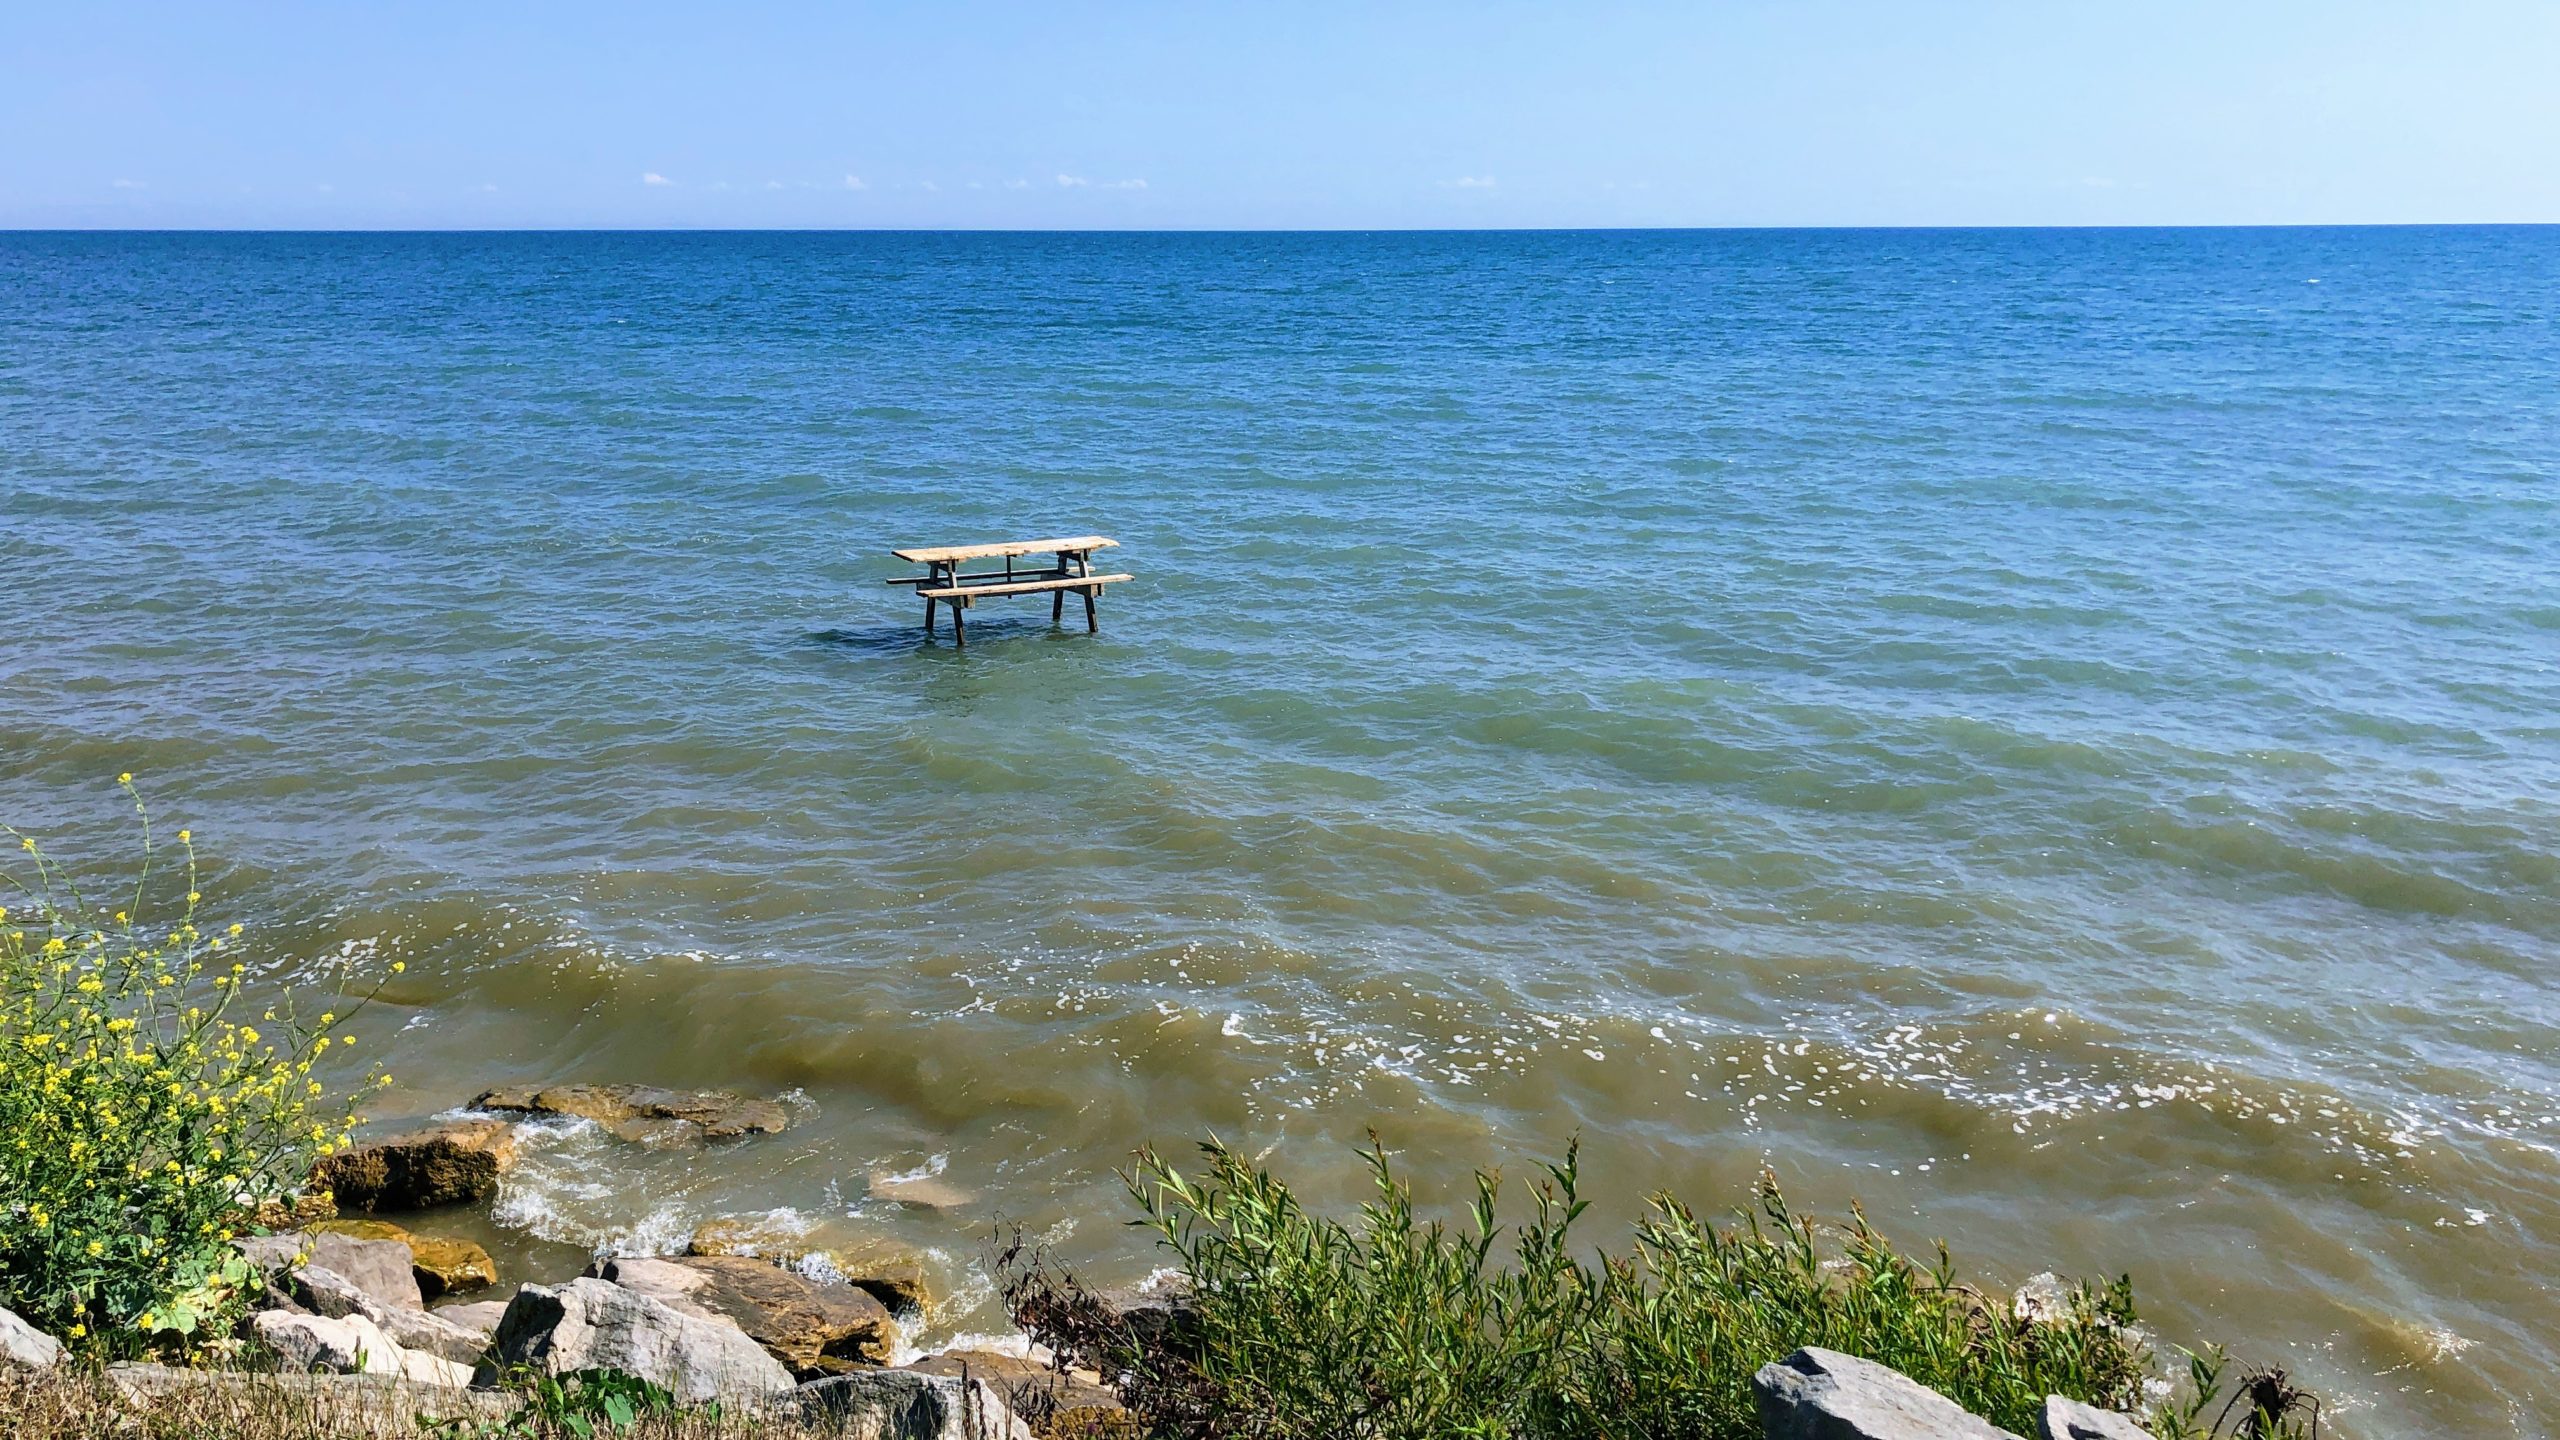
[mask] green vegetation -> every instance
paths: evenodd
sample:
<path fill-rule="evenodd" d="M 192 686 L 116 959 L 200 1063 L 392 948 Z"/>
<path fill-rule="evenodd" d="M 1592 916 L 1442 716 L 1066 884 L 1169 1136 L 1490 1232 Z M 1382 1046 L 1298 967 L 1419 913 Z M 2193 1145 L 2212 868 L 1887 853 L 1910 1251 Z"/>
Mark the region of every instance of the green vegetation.
<path fill-rule="evenodd" d="M 1372 1139 L 1375 1195 L 1351 1225 L 1307 1213 L 1282 1181 L 1212 1141 L 1196 1177 L 1149 1151 L 1129 1178 L 1132 1193 L 1189 1284 L 1179 1308 L 1123 1312 L 1086 1293 L 1038 1252 L 1016 1243 L 998 1259 L 1016 1319 L 1055 1350 L 1122 1380 L 1124 1397 L 1153 1434 L 1187 1437 L 1556 1437 L 1560 1440 L 1756 1440 L 1762 1432 L 1749 1379 L 1759 1367 L 1810 1344 L 1857 1354 L 1896 1368 L 2012 1432 L 2032 1435 L 2044 1396 L 2057 1393 L 2115 1410 L 2140 1411 L 2152 1357 L 2135 1327 L 2129 1282 L 2073 1289 L 2034 1320 L 1958 1279 L 1942 1246 L 1926 1264 L 1901 1255 L 1858 1214 L 1828 1230 L 1793 1214 L 1773 1183 L 1764 1180 L 1754 1208 L 1719 1230 L 1667 1197 L 1655 1199 L 1627 1254 L 1575 1256 L 1571 1230 L 1585 1210 L 1576 1156 L 1545 1168 L 1526 1219 L 1504 1244 L 1498 1177 L 1481 1172 L 1463 1224 L 1418 1221 L 1409 1190 Z M 2159 1436 L 2290 1433 L 2291 1421 L 2240 1403 L 2219 1411 L 2221 1360 L 2208 1354 L 2192 1365 L 2187 1396 L 2150 1414 Z"/>
<path fill-rule="evenodd" d="M 314 1159 L 348 1143 L 354 1103 L 384 1076 L 335 1095 L 313 1071 L 354 1006 L 341 1003 L 309 1017 L 283 992 L 247 1017 L 238 924 L 212 935 L 199 926 L 196 859 L 188 831 L 178 831 L 184 876 L 164 873 L 139 796 L 143 860 L 130 890 L 95 904 L 36 842 L 15 832 L 17 869 L 0 869 L 0 1303 L 78 1350 L 105 1357 L 194 1348 L 226 1336 L 252 1276 L 229 1242 L 304 1180 Z M 154 923 L 154 906 L 176 917 Z"/>

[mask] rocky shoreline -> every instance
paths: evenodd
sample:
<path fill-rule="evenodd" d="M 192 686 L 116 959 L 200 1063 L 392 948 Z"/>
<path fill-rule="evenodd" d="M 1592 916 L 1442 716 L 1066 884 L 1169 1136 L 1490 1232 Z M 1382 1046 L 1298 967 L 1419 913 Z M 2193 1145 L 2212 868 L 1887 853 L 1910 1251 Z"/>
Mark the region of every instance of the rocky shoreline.
<path fill-rule="evenodd" d="M 682 1405 L 710 1405 L 784 1426 L 907 1440 L 1036 1440 L 1145 1433 L 1104 1376 L 1053 1362 L 1026 1337 L 1020 1354 L 977 1347 L 902 1360 L 908 1330 L 934 1301 L 927 1269 L 916 1257 L 856 1247 L 809 1246 L 745 1218 L 700 1224 L 680 1256 L 596 1256 L 576 1275 L 507 1278 L 479 1243 L 431 1232 L 437 1214 L 489 1202 L 518 1158 L 517 1123 L 577 1118 L 635 1146 L 690 1147 L 742 1142 L 789 1126 L 783 1105 L 732 1093 L 570 1083 L 485 1091 L 457 1117 L 325 1156 L 296 1200 L 260 1213 L 260 1234 L 235 1241 L 258 1290 L 245 1330 L 272 1373 L 182 1370 L 149 1364 L 109 1365 L 103 1377 L 132 1406 L 215 1386 L 282 1387 L 347 1420 L 348 1433 L 382 1433 L 385 1415 L 470 1423 L 512 1414 L 523 1378 L 622 1374 L 644 1381 Z M 1912 1379 L 1856 1356 L 1808 1347 L 1761 1369 L 1752 1383 L 1769 1440 L 2017 1440 Z M 2150 1440 L 2136 1420 L 2052 1395 L 2037 1420 L 2041 1440 Z M 62 1346 L 0 1309 L 0 1352 L 16 1370 L 49 1370 L 63 1363 Z M 1132 1324 L 1182 1307 L 1177 1293 L 1099 1299 Z M 2022 1325 L 2051 1299 L 2032 1283 L 2013 1299 Z M 909 1196 L 900 1201 L 942 1209 L 966 1198 L 938 1186 Z"/>

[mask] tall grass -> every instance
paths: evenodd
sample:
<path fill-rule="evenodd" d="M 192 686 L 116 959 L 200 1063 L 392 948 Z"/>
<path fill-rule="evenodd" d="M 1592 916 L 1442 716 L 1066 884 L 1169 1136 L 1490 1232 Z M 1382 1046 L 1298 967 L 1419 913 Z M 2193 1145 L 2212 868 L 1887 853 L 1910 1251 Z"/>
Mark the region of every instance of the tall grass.
<path fill-rule="evenodd" d="M 1456 1436 L 1488 1440 L 1756 1440 L 1762 1431 L 1750 1382 L 1757 1368 L 1810 1344 L 1861 1355 L 1900 1370 L 2013 1433 L 2033 1434 L 2044 1397 L 2055 1393 L 2113 1410 L 2141 1411 L 2154 1369 L 2126 1281 L 2070 1288 L 2048 1313 L 2028 1320 L 2001 1298 L 1961 1281 L 1943 1246 L 1921 1261 L 1898 1251 L 1858 1213 L 1831 1227 L 1797 1216 L 1765 1177 L 1751 1207 L 1719 1229 L 1668 1197 L 1655 1198 L 1623 1254 L 1577 1250 L 1574 1227 L 1587 1210 L 1576 1153 L 1542 1168 L 1521 1223 L 1505 1228 L 1498 1175 L 1480 1172 L 1458 1223 L 1418 1218 L 1412 1194 L 1374 1138 L 1365 1154 L 1375 1193 L 1348 1222 L 1308 1213 L 1282 1180 L 1211 1141 L 1196 1175 L 1149 1150 L 1128 1179 L 1134 1200 L 1189 1284 L 1185 1303 L 1140 1320 L 1086 1292 L 1042 1253 L 1017 1243 L 999 1257 L 1006 1297 L 1017 1319 L 1060 1354 L 1118 1378 L 1124 1397 L 1151 1433 L 1188 1439 L 1315 1440 Z M 2187 1395 L 2146 1415 L 2161 1436 L 2203 1435 L 2218 1418 L 2237 1434 L 2291 1433 L 2281 1416 L 2212 1409 L 2222 1388 L 2218 1356 L 2191 1366 Z"/>

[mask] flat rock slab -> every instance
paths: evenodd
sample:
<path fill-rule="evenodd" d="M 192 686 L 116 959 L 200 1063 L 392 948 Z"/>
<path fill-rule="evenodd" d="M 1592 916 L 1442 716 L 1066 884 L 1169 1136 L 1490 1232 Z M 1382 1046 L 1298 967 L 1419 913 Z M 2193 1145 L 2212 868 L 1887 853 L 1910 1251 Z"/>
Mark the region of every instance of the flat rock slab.
<path fill-rule="evenodd" d="M 413 1384 L 397 1378 L 367 1375 L 268 1373 L 190 1370 L 139 1362 L 109 1365 L 104 1375 L 129 1406 L 149 1407 L 164 1418 L 182 1406 L 188 1434 L 226 1435 L 271 1434 L 415 1437 L 423 1421 L 504 1422 L 522 1403 L 510 1394 Z"/>
<path fill-rule="evenodd" d="M 325 1232 L 249 1237 L 234 1242 L 236 1248 L 272 1281 L 285 1272 L 307 1263 L 342 1275 L 383 1306 L 422 1311 L 425 1302 L 413 1269 L 412 1253 L 404 1243 Z"/>
<path fill-rule="evenodd" d="M 899 1332 L 885 1305 L 873 1295 L 849 1286 L 820 1283 L 761 1258 L 725 1256 L 706 1257 L 607 1259 L 590 1268 L 596 1277 L 633 1290 L 681 1312 L 733 1322 L 803 1379 L 859 1366 L 885 1364 L 895 1347 Z"/>
<path fill-rule="evenodd" d="M 909 1370 L 867 1370 L 818 1380 L 773 1403 L 770 1411 L 850 1440 L 1033 1440 L 1031 1431 L 1013 1415 L 996 1389 L 982 1381 L 920 1374 Z"/>
<path fill-rule="evenodd" d="M 2119 1412 L 2105 1410 L 2058 1395 L 2049 1395 L 2038 1417 L 2039 1440 L 2154 1440 L 2149 1432 L 2132 1417 Z"/>
<path fill-rule="evenodd" d="M 311 1185 L 328 1190 L 338 1208 L 369 1212 L 377 1210 L 414 1210 L 481 1201 L 495 1192 L 499 1175 L 512 1166 L 518 1153 L 511 1126 L 501 1119 L 485 1117 L 444 1122 L 408 1135 L 369 1143 L 323 1159 L 313 1167 Z"/>
<path fill-rule="evenodd" d="M 842 1239 L 822 1228 L 782 1225 L 765 1216 L 719 1217 L 699 1225 L 687 1245 L 688 1256 L 754 1256 L 788 1266 L 814 1281 L 842 1283 L 870 1293 L 896 1314 L 922 1312 L 934 1302 L 930 1269 L 918 1254 L 879 1237 Z"/>
<path fill-rule="evenodd" d="M 1092 1417 L 1120 1414 L 1125 1409 L 1117 1394 L 1089 1375 L 1060 1371 L 1028 1358 L 990 1351 L 958 1350 L 944 1352 L 901 1368 L 920 1374 L 983 1380 L 995 1389 L 1016 1415 L 1039 1430 L 1064 1420 L 1075 1433 L 1087 1433 Z"/>
<path fill-rule="evenodd" d="M 639 1085 L 570 1085 L 543 1087 L 504 1087 L 484 1092 L 470 1103 L 475 1110 L 591 1119 L 616 1137 L 636 1143 L 669 1146 L 779 1132 L 788 1125 L 788 1114 L 778 1102 L 719 1091 L 679 1091 Z"/>
<path fill-rule="evenodd" d="M 619 1370 L 656 1384 L 684 1403 L 762 1399 L 791 1392 L 795 1382 L 782 1364 L 732 1322 L 681 1313 L 658 1300 L 601 1279 L 583 1277 L 557 1287 L 526 1285 L 511 1303 L 495 1334 L 492 1364 L 483 1371 L 492 1379 L 500 1366 L 525 1365 L 555 1376 L 586 1370 Z"/>
<path fill-rule="evenodd" d="M 305 1265 L 292 1276 L 296 1293 L 309 1313 L 328 1318 L 363 1317 L 393 1339 L 401 1348 L 470 1366 L 482 1358 L 492 1337 L 489 1327 L 469 1328 L 436 1312 L 406 1310 L 381 1305 L 343 1277 L 322 1267 Z"/>
<path fill-rule="evenodd" d="M 485 1248 L 474 1241 L 420 1234 L 393 1223 L 379 1220 L 332 1220 L 311 1226 L 313 1232 L 339 1234 L 361 1239 L 392 1241 L 406 1246 L 410 1254 L 412 1270 L 424 1300 L 432 1300 L 451 1294 L 486 1288 L 497 1283 L 496 1264 Z"/>
<path fill-rule="evenodd" d="M 473 1367 L 422 1352 L 411 1352 L 361 1313 L 335 1317 L 266 1311 L 254 1316 L 252 1327 L 259 1340 L 274 1352 L 285 1369 L 392 1377 L 423 1386 L 461 1387 L 470 1384 Z"/>
<path fill-rule="evenodd" d="M 1947 1397 L 1884 1365 L 1835 1351 L 1808 1347 L 1760 1369 L 1752 1380 L 1766 1440 L 2020 1440 L 2015 1436 L 1968 1412 Z"/>

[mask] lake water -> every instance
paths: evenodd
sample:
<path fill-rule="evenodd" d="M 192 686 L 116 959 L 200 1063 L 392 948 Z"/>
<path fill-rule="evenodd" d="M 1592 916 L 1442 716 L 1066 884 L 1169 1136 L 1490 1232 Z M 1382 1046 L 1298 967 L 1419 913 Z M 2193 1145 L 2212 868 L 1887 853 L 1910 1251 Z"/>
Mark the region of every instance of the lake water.
<path fill-rule="evenodd" d="M 796 1129 L 713 1157 L 633 1152 L 570 1134 L 529 1158 L 498 1209 L 517 1276 L 595 1245 L 674 1246 L 700 1218 L 750 1211 L 930 1249 L 956 1299 L 935 1332 L 995 1325 L 971 1273 L 994 1215 L 1026 1221 L 1105 1281 L 1153 1266 L 1111 1173 L 1138 1144 L 1225 1135 L 1339 1203 L 1358 1195 L 1351 1144 L 1375 1125 L 1436 1202 L 1476 1163 L 1522 1169 L 1580 1135 L 1607 1240 L 1653 1186 L 1721 1210 L 1768 1164 L 1804 1206 L 1865 1205 L 1910 1245 L 1943 1235 L 1978 1275 L 2129 1272 L 2159 1334 L 2290 1365 L 2361 1435 L 2548 1434 L 2560 1384 L 2560 228 L 2257 231 L 1212 235 L 0 236 L 0 817 L 102 858 L 131 839 L 110 778 L 124 768 L 207 850 L 220 918 L 252 921 L 286 971 L 407 962 L 364 1038 L 400 1075 L 384 1117 L 433 1113 L 495 1083 L 589 1077 L 790 1093 Z M 980 605 L 965 654 L 926 636 L 889 547 L 1091 531 L 1120 538 L 1098 638 L 1027 599 Z M 875 1172 L 935 1172 L 978 1202 L 936 1215 L 866 1196 Z"/>

